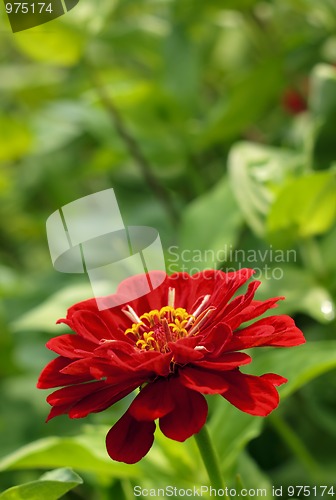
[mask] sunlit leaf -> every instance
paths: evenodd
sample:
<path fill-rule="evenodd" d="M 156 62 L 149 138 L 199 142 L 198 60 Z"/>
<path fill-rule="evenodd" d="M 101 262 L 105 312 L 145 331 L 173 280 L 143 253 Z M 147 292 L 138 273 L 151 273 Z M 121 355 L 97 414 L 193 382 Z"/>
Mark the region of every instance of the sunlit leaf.
<path fill-rule="evenodd" d="M 46 30 L 44 26 L 30 29 L 26 31 L 19 32 L 15 34 L 15 42 L 20 51 L 35 61 L 46 63 L 52 65 L 71 66 L 79 61 L 84 40 L 78 32 L 65 26 L 57 21 L 53 21 L 54 30 Z"/>
<path fill-rule="evenodd" d="M 137 477 L 139 474 L 139 469 L 137 465 L 130 466 L 125 464 L 111 461 L 106 452 L 105 447 L 104 433 L 98 432 L 97 429 L 93 447 L 92 437 L 86 435 L 71 438 L 51 437 L 41 439 L 25 446 L 0 461 L 0 470 L 19 469 L 70 467 L 80 471 L 99 473 L 114 477 Z"/>
<path fill-rule="evenodd" d="M 265 232 L 265 221 L 276 192 L 286 177 L 293 175 L 303 169 L 303 156 L 284 149 L 279 149 L 257 144 L 245 142 L 235 143 L 231 150 L 228 159 L 228 166 L 230 179 L 233 191 L 238 202 L 239 206 L 245 217 L 246 221 L 254 232 L 259 236 L 263 236 Z"/>
<path fill-rule="evenodd" d="M 31 147 L 33 142 L 33 138 L 32 133 L 27 124 L 21 120 L 15 118 L 0 116 L 0 161 L 5 161 L 16 160 L 27 154 Z"/>
<path fill-rule="evenodd" d="M 65 317 L 67 309 L 74 303 L 92 297 L 92 290 L 89 284 L 85 284 L 81 285 L 73 285 L 61 290 L 47 299 L 39 305 L 15 320 L 12 324 L 13 331 L 32 330 L 37 330 L 55 332 L 60 331 L 59 326 L 57 328 L 56 321 L 61 318 Z"/>
<path fill-rule="evenodd" d="M 39 478 L 39 480 L 12 487 L 0 494 L 0 499 L 3 500 L 47 500 L 56 500 L 62 497 L 66 493 L 83 482 L 81 478 L 74 472 L 70 469 L 63 468 L 51 471 L 44 474 Z"/>
<path fill-rule="evenodd" d="M 287 241 L 286 242 L 293 240 L 324 233 L 332 226 L 336 219 L 336 172 L 332 170 L 329 171 L 312 173 L 289 181 L 285 184 L 272 205 L 267 221 L 267 228 L 269 237 Z"/>

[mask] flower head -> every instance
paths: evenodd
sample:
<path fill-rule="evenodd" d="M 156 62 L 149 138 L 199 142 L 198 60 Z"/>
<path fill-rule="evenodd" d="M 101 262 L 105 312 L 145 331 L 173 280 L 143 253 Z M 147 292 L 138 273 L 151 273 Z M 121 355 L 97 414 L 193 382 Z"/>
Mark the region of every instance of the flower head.
<path fill-rule="evenodd" d="M 282 297 L 259 301 L 253 298 L 260 281 L 252 281 L 244 294 L 234 296 L 237 291 L 254 273 L 250 268 L 235 272 L 207 271 L 193 275 L 178 273 L 166 277 L 162 285 L 148 294 L 125 305 L 99 311 L 94 299 L 78 303 L 69 309 L 66 319 L 60 319 L 76 333 L 63 335 L 50 339 L 46 346 L 59 355 L 44 368 L 37 383 L 39 388 L 62 387 L 48 396 L 47 401 L 52 407 L 48 419 L 66 413 L 71 418 L 82 418 L 90 413 L 103 411 L 136 389 L 140 390 L 125 413 L 107 434 L 106 443 L 108 453 L 112 459 L 129 463 L 138 462 L 151 448 L 158 418 L 161 431 L 169 438 L 182 442 L 199 431 L 207 419 L 207 404 L 204 394 L 219 394 L 239 409 L 252 415 L 266 416 L 277 407 L 280 398 L 275 387 L 284 383 L 287 379 L 272 373 L 256 376 L 241 373 L 240 367 L 251 362 L 251 357 L 242 351 L 249 348 L 263 346 L 289 347 L 305 343 L 304 336 L 287 315 L 269 316 L 244 326 L 274 306 Z M 130 288 L 136 286 L 137 276 L 122 282 L 117 293 L 127 299 Z"/>

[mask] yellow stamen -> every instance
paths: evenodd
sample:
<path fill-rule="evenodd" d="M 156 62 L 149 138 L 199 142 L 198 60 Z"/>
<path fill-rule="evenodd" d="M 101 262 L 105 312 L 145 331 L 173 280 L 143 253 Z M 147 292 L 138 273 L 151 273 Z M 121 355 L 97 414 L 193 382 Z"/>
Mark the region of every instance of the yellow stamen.
<path fill-rule="evenodd" d="M 179 308 L 175 309 L 171 306 L 166 306 L 158 310 L 153 310 L 140 316 L 139 322 L 135 323 L 125 331 L 125 335 L 132 334 L 136 339 L 136 346 L 143 350 L 153 350 L 166 351 L 168 342 L 175 341 L 188 335 L 186 324 L 194 319 L 184 308 Z"/>

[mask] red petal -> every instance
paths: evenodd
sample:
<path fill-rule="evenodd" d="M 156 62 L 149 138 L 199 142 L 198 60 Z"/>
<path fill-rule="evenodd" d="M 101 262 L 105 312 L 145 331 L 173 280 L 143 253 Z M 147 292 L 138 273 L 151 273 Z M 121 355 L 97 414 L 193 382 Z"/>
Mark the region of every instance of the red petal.
<path fill-rule="evenodd" d="M 62 356 L 72 359 L 81 358 L 81 357 L 91 355 L 96 346 L 97 345 L 84 339 L 77 335 L 73 334 L 66 334 L 51 339 L 47 342 L 46 346 L 51 350 Z"/>
<path fill-rule="evenodd" d="M 250 303 L 252 300 L 257 290 L 261 284 L 261 282 L 257 280 L 255 280 L 248 284 L 248 285 L 246 293 L 242 295 L 238 296 L 231 301 L 228 305 L 226 309 L 226 316 L 227 316 L 232 313 L 234 314 L 238 308 L 238 310 L 240 310 L 242 305 L 244 306 Z"/>
<path fill-rule="evenodd" d="M 133 381 L 132 383 L 129 382 L 120 384 L 116 387 L 110 386 L 105 387 L 94 393 L 90 394 L 72 406 L 69 412 L 69 418 L 82 418 L 91 413 L 95 413 L 103 411 L 122 399 L 138 387 L 138 383 Z"/>
<path fill-rule="evenodd" d="M 149 452 L 154 440 L 154 432 L 156 427 L 154 422 L 141 422 L 134 419 L 127 411 L 112 428 L 111 428 L 106 437 L 106 446 L 109 456 L 114 460 L 131 464 L 138 462 Z"/>
<path fill-rule="evenodd" d="M 97 351 L 100 357 L 91 359 L 91 372 L 96 378 L 105 377 L 109 377 L 109 382 L 113 383 L 114 378 L 118 382 L 118 374 L 130 373 L 131 375 L 138 374 L 139 377 L 166 376 L 169 374 L 170 363 L 173 352 L 163 353 L 156 351 L 141 351 L 137 349 L 132 349 L 131 353 L 127 355 L 119 357 L 119 352 L 113 352 L 112 348 L 104 352 L 97 348 Z"/>
<path fill-rule="evenodd" d="M 106 356 L 117 355 L 118 358 L 126 360 L 129 359 L 129 356 L 134 354 L 135 350 L 134 344 L 127 341 L 125 336 L 123 340 L 114 340 L 116 339 L 111 340 L 105 339 L 101 340 L 99 346 L 95 346 L 94 355 L 103 357 Z"/>
<path fill-rule="evenodd" d="M 118 324 L 114 319 L 112 315 L 110 324 L 104 320 L 101 314 L 92 312 L 87 310 L 80 310 L 73 313 L 71 319 L 71 328 L 79 335 L 85 339 L 94 343 L 97 344 L 103 339 L 115 339 L 126 340 L 124 335 L 117 328 Z"/>
<path fill-rule="evenodd" d="M 195 350 L 195 348 L 199 342 L 199 338 L 195 337 L 189 337 L 183 338 L 175 342 L 169 342 L 168 345 L 169 348 L 173 354 L 174 360 L 177 364 L 183 365 L 200 359 L 204 358 L 204 353 L 200 350 Z"/>
<path fill-rule="evenodd" d="M 209 360 L 202 360 L 194 364 L 196 367 L 208 369 L 221 372 L 231 370 L 237 367 L 243 365 L 248 364 L 253 360 L 250 356 L 244 353 L 236 352 L 229 352 L 223 354 L 217 358 L 209 358 Z"/>
<path fill-rule="evenodd" d="M 47 422 L 56 417 L 67 413 L 69 408 L 69 405 L 67 404 L 64 405 L 56 406 L 51 409 L 47 418 L 46 421 Z"/>
<path fill-rule="evenodd" d="M 94 393 L 98 390 L 107 386 L 104 381 L 95 382 L 91 383 L 81 384 L 62 388 L 50 394 L 47 398 L 47 402 L 52 406 L 56 406 L 75 403 L 76 402 L 90 394 Z"/>
<path fill-rule="evenodd" d="M 279 386 L 289 381 L 286 378 L 276 374 L 270 373 L 266 373 L 268 374 L 261 375 L 260 379 L 261 378 L 266 381 L 276 386 Z"/>
<path fill-rule="evenodd" d="M 184 441 L 192 435 L 199 432 L 205 423 L 206 421 L 208 408 L 205 398 L 200 394 L 183 386 L 177 379 L 171 379 L 170 388 L 174 397 L 175 405 L 174 410 L 159 420 L 161 431 L 169 438 L 180 442 Z"/>
<path fill-rule="evenodd" d="M 212 295 L 207 306 L 214 305 L 219 313 L 234 294 L 236 290 L 250 278 L 254 272 L 252 269 L 242 269 L 236 272 L 227 273 L 217 270 L 207 270 L 191 275 L 184 273 L 175 273 L 168 277 L 164 285 L 161 289 L 161 302 L 158 308 L 162 307 L 162 299 L 166 304 L 168 291 L 168 287 L 175 288 L 175 307 L 184 307 L 189 313 L 193 313 L 196 308 L 196 304 L 199 304 L 199 298 L 208 295 Z M 213 318 L 218 316 L 215 314 L 210 316 Z"/>
<path fill-rule="evenodd" d="M 90 373 L 91 359 L 92 358 L 82 358 L 84 359 L 75 360 L 69 363 L 66 367 L 61 370 L 60 369 L 60 373 L 73 376 L 79 376 L 83 374 Z"/>
<path fill-rule="evenodd" d="M 109 386 L 103 381 L 67 387 L 57 390 L 48 396 L 47 402 L 60 410 L 54 409 L 49 414 L 48 420 L 60 414 L 68 413 L 70 418 L 82 418 L 91 413 L 103 411 L 124 397 L 135 389 L 139 385 L 135 381 L 122 384 L 115 386 Z"/>
<path fill-rule="evenodd" d="M 145 377 L 139 373 L 139 374 L 134 370 L 124 363 L 117 365 L 114 363 L 109 364 L 108 360 L 103 360 L 99 359 L 97 360 L 93 359 L 90 368 L 90 372 L 94 378 L 98 379 L 105 378 L 108 383 L 112 385 L 116 384 L 126 379 L 132 378 L 136 375 L 138 375 L 139 380 Z M 141 385 L 142 381 L 138 384 Z"/>
<path fill-rule="evenodd" d="M 239 409 L 252 415 L 261 416 L 266 416 L 278 406 L 279 402 L 279 396 L 277 391 L 274 386 L 274 383 L 279 384 L 281 378 L 281 384 L 286 380 L 281 377 L 274 379 L 274 374 L 266 374 L 260 377 L 244 374 L 237 370 L 227 373 L 226 378 L 229 384 L 230 388 L 221 395 Z"/>
<path fill-rule="evenodd" d="M 85 310 L 94 312 L 95 314 L 98 310 L 96 300 L 92 298 L 77 303 L 70 307 L 67 312 L 67 320 L 71 321 L 71 320 L 73 316 L 77 311 L 81 311 Z"/>
<path fill-rule="evenodd" d="M 234 294 L 254 273 L 253 269 L 244 268 L 238 271 L 229 273 L 220 272 L 216 281 L 216 288 L 208 305 L 214 305 L 218 310 L 211 314 L 209 318 L 209 324 L 216 322 L 223 321 L 226 323 L 225 316 L 225 312 L 227 304 Z"/>
<path fill-rule="evenodd" d="M 228 385 L 225 380 L 223 373 L 208 370 L 200 369 L 202 368 L 188 366 L 183 369 L 179 370 L 179 378 L 182 384 L 186 387 L 195 391 L 200 392 L 204 394 L 216 394 L 221 393 L 227 389 Z"/>
<path fill-rule="evenodd" d="M 224 323 L 219 323 L 210 330 L 199 343 L 199 345 L 205 346 L 211 357 L 216 357 L 225 350 L 226 345 L 230 344 L 230 341 L 232 337 L 232 331 L 230 327 Z"/>
<path fill-rule="evenodd" d="M 260 346 L 268 346 L 287 347 L 299 345 L 305 342 L 302 332 L 296 326 L 293 319 L 285 315 L 284 315 L 266 317 L 247 327 L 234 333 L 232 344 L 230 342 L 230 348 L 235 349 L 243 349 Z"/>
<path fill-rule="evenodd" d="M 63 322 L 69 325 L 69 327 L 75 331 L 77 331 L 77 326 L 81 327 L 81 324 L 85 324 L 87 317 L 91 318 L 91 326 L 96 326 L 93 330 L 87 332 L 90 338 L 91 336 L 98 338 L 113 338 L 112 332 L 120 326 L 123 331 L 129 327 L 129 322 L 121 310 L 121 308 L 116 307 L 116 308 L 104 310 L 103 311 L 99 310 L 95 299 L 89 299 L 75 304 L 68 309 L 66 320 L 65 318 L 58 321 Z M 106 326 L 105 331 L 101 328 L 101 324 Z"/>
<path fill-rule="evenodd" d="M 143 420 L 152 421 L 165 415 L 173 410 L 175 403 L 169 387 L 169 379 L 162 379 L 150 383 L 143 388 L 131 404 L 129 410 L 128 410 L 131 415 L 138 420 Z"/>
<path fill-rule="evenodd" d="M 165 288 L 165 281 L 167 278 L 167 274 L 162 271 L 149 271 L 151 273 L 134 275 L 124 280 L 119 284 L 116 295 L 119 299 L 119 303 L 129 304 L 136 312 L 140 311 L 140 315 L 143 312 L 148 312 L 153 309 L 160 309 L 163 305 L 163 299 L 167 300 L 167 296 L 162 295 L 162 293 Z M 161 283 L 161 285 L 148 293 L 144 293 L 148 286 L 148 282 L 152 283 Z M 130 300 L 130 297 L 140 297 L 137 299 Z M 144 306 L 145 310 L 141 310 Z"/>
<path fill-rule="evenodd" d="M 82 372 L 82 374 L 76 376 L 60 373 L 60 369 L 61 370 L 68 366 L 72 362 L 68 359 L 63 357 L 58 357 L 47 364 L 47 365 L 43 370 L 38 380 L 37 387 L 41 389 L 47 389 L 55 387 L 85 382 L 92 380 L 91 374 L 89 373 Z"/>
<path fill-rule="evenodd" d="M 175 307 L 183 307 L 191 314 L 195 311 L 195 304 L 200 297 L 208 294 L 212 295 L 216 285 L 216 279 L 218 279 L 218 275 L 222 273 L 221 271 L 210 270 L 192 275 L 192 276 L 186 273 L 175 273 L 167 278 L 167 294 L 168 292 L 168 286 L 174 288 L 175 292 Z"/>
<path fill-rule="evenodd" d="M 235 316 L 228 321 L 233 331 L 237 328 L 243 323 L 251 320 L 265 313 L 269 309 L 277 307 L 276 301 L 277 302 L 284 299 L 284 297 L 277 297 L 262 301 L 252 301 L 248 306 Z"/>
<path fill-rule="evenodd" d="M 172 352 L 163 353 L 155 351 L 148 351 L 146 352 L 139 352 L 133 356 L 133 362 L 135 362 L 137 371 L 147 373 L 151 373 L 154 375 L 162 376 L 166 376 L 169 374 L 170 366 L 170 362 L 172 358 L 173 354 Z"/>
<path fill-rule="evenodd" d="M 223 314 L 225 318 L 225 323 L 231 326 L 232 330 L 236 328 L 235 324 L 239 321 L 238 326 L 241 322 L 241 320 L 236 319 L 240 317 L 240 313 L 246 309 L 251 303 L 254 297 L 256 291 L 262 282 L 258 281 L 252 281 L 248 286 L 246 294 L 238 296 L 228 304 L 228 306 L 224 309 Z"/>

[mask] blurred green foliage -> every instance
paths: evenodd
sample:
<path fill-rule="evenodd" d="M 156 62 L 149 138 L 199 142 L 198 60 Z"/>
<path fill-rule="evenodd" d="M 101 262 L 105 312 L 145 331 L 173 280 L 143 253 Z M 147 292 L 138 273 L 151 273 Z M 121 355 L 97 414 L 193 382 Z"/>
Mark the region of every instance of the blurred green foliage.
<path fill-rule="evenodd" d="M 134 467 L 110 462 L 104 447 L 104 433 L 127 406 L 129 397 L 104 413 L 87 418 L 85 424 L 62 417 L 44 425 L 47 409 L 44 392 L 35 390 L 37 374 L 52 356 L 43 346 L 50 335 L 63 330 L 54 323 L 71 304 L 91 294 L 86 278 L 60 274 L 51 267 L 45 232 L 45 219 L 64 203 L 113 186 L 126 224 L 156 226 L 166 250 L 167 271 L 247 266 L 256 267 L 263 282 L 259 296 L 286 295 L 278 311 L 292 314 L 307 336 L 308 345 L 294 349 L 253 352 L 255 372 L 274 371 L 288 377 L 290 382 L 280 390 L 283 400 L 277 412 L 264 420 L 245 415 L 218 398 L 209 398 L 209 423 L 225 475 L 234 487 L 236 473 L 240 478 L 237 484 L 254 488 L 299 484 L 335 484 L 336 406 L 335 352 L 336 248 L 336 6 L 334 0 L 94 0 L 82 0 L 71 12 L 51 23 L 12 35 L 3 7 L 0 11 L 0 244 L 0 371 L 1 381 L 0 418 L 1 490 L 25 483 L 22 489 L 0 494 L 1 498 L 23 498 L 26 490 L 45 500 L 45 480 L 52 482 L 56 496 L 94 500 L 133 498 L 133 486 L 160 487 L 171 484 L 183 487 L 208 483 L 192 439 L 183 444 L 170 441 L 159 434 L 149 456 Z M 73 492 L 65 493 L 82 481 L 70 471 L 56 471 L 38 481 L 42 469 L 73 468 L 85 479 Z M 270 250 L 294 251 L 287 260 L 275 261 Z M 222 249 L 243 250 L 238 261 L 232 252 L 220 253 Z M 253 262 L 243 258 L 253 250 L 257 256 Z"/>

